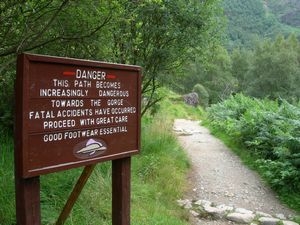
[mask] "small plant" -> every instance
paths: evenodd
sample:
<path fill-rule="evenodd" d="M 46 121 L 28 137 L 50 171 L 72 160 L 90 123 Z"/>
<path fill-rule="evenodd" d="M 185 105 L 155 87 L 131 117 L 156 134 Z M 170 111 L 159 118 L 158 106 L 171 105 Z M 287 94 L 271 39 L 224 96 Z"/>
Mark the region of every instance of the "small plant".
<path fill-rule="evenodd" d="M 200 84 L 196 84 L 193 89 L 193 92 L 196 92 L 198 94 L 200 105 L 204 107 L 207 107 L 209 102 L 209 94 L 205 87 L 204 86 Z"/>

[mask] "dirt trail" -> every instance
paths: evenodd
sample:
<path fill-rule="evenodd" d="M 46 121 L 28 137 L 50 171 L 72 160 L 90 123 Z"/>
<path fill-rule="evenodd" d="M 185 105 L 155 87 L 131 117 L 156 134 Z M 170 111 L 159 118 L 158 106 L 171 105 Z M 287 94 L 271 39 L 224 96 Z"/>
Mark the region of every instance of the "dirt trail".
<path fill-rule="evenodd" d="M 270 189 L 265 186 L 257 174 L 243 165 L 239 158 L 232 153 L 221 141 L 211 135 L 208 129 L 200 125 L 198 121 L 192 121 L 181 119 L 176 119 L 174 126 L 174 130 L 178 135 L 179 141 L 186 151 L 190 159 L 192 165 L 192 169 L 188 178 L 189 188 L 186 198 L 193 199 L 199 199 L 208 200 L 218 204 L 223 204 L 236 207 L 239 207 L 254 211 L 260 211 L 271 214 L 276 214 L 280 213 L 286 215 L 295 214 L 291 210 L 279 203 L 274 193 Z M 207 221 L 199 224 L 234 224 L 231 222 L 225 222 Z"/>

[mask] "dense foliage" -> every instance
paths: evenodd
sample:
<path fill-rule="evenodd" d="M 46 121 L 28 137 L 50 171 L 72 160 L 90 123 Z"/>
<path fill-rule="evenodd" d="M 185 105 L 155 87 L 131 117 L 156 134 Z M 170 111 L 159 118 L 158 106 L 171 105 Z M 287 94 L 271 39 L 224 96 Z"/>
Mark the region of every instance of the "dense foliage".
<path fill-rule="evenodd" d="M 286 38 L 280 35 L 274 41 L 268 40 L 258 42 L 253 48 L 253 50 L 236 48 L 230 54 L 225 48 L 220 46 L 211 51 L 206 63 L 202 63 L 200 60 L 187 64 L 185 72 L 180 78 L 181 89 L 176 90 L 183 92 L 190 92 L 195 84 L 201 84 L 207 91 L 209 95 L 209 103 L 211 104 L 219 102 L 226 99 L 233 93 L 243 93 L 254 97 L 263 98 L 267 97 L 271 99 L 285 99 L 291 102 L 300 100 L 300 43 L 294 34 Z"/>
<path fill-rule="evenodd" d="M 209 95 L 207 91 L 204 86 L 200 84 L 196 84 L 193 88 L 193 92 L 196 92 L 198 95 L 199 100 L 199 104 L 204 107 L 207 107 L 208 105 L 209 99 Z"/>
<path fill-rule="evenodd" d="M 209 46 L 211 46 L 219 36 L 221 23 L 219 16 L 221 12 L 218 0 L 207 1 L 183 0 L 174 1 L 160 0 L 126 1 L 104 1 L 92 0 L 76 1 L 66 0 L 62 1 L 56 0 L 31 0 L 29 1 L 0 1 L 0 8 L 0 98 L 0 130 L 4 127 L 12 127 L 13 95 L 13 86 L 15 75 L 15 67 L 16 55 L 25 51 L 27 52 L 114 62 L 115 63 L 137 64 L 143 67 L 143 85 L 142 90 L 144 101 L 143 113 L 160 99 L 156 93 L 157 89 L 170 80 L 170 74 L 176 74 L 188 59 L 195 56 L 202 57 Z"/>
<path fill-rule="evenodd" d="M 175 84 L 180 84 L 179 88 L 175 85 L 172 86 L 176 91 L 181 92 L 189 92 L 193 90 L 195 84 L 201 84 L 205 88 L 208 93 L 208 104 L 215 103 L 227 98 L 235 89 L 236 84 L 236 78 L 233 77 L 231 73 L 231 66 L 232 62 L 230 56 L 228 52 L 223 46 L 217 46 L 211 50 L 207 57 L 205 62 L 198 58 L 191 62 L 191 61 L 185 65 L 185 69 L 183 74 L 175 80 L 174 79 Z"/>
<path fill-rule="evenodd" d="M 276 190 L 286 190 L 300 194 L 300 104 L 293 105 L 285 101 L 260 100 L 244 96 L 240 94 L 232 97 L 221 103 L 214 105 L 208 109 L 208 119 L 211 126 L 216 129 L 226 133 L 234 140 L 246 148 L 251 154 L 256 156 L 258 160 L 256 162 L 257 166 L 263 168 L 262 172 L 264 176 Z"/>
<path fill-rule="evenodd" d="M 295 27 L 300 28 L 300 1 L 296 0 L 268 0 L 267 3 L 270 9 L 274 12 L 277 17 L 281 22 Z"/>
<path fill-rule="evenodd" d="M 232 48 L 234 46 L 250 46 L 253 41 L 256 37 L 263 37 L 267 34 L 269 35 L 275 32 L 274 28 L 276 28 L 276 20 L 271 16 L 266 15 L 264 7 L 262 0 L 225 0 L 223 5 L 225 13 L 228 19 L 228 30 L 229 48 Z"/>
<path fill-rule="evenodd" d="M 257 45 L 253 53 L 253 60 L 248 72 L 248 79 L 245 79 L 249 86 L 244 89 L 244 92 L 256 97 L 260 97 L 261 98 L 267 96 L 273 99 L 283 98 L 288 100 L 299 99 L 300 95 L 299 89 L 300 81 L 300 45 L 296 38 L 292 35 L 286 40 L 280 35 L 274 42 L 266 41 Z"/>

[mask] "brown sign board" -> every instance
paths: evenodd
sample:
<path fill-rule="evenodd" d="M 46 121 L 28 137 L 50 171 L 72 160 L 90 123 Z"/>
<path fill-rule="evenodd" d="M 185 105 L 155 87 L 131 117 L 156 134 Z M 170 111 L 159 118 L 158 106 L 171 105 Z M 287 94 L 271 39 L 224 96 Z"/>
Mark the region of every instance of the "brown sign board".
<path fill-rule="evenodd" d="M 106 63 L 94 61 L 26 54 L 18 55 L 16 87 L 15 160 L 17 171 L 20 177 L 27 178 L 49 173 L 110 160 L 123 158 L 139 153 L 140 147 L 140 119 L 141 97 L 141 68 L 136 66 Z"/>

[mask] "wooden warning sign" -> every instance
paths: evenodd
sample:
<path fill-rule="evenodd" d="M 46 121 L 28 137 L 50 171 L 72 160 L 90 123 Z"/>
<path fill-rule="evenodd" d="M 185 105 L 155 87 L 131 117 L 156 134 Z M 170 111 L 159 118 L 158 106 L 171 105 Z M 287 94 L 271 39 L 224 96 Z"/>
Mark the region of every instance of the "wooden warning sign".
<path fill-rule="evenodd" d="M 18 59 L 16 86 L 16 161 L 18 172 L 22 178 L 26 178 L 76 167 L 93 164 L 99 162 L 127 157 L 138 153 L 140 148 L 140 98 L 141 68 L 136 66 L 122 65 L 82 60 L 26 54 L 21 54 Z"/>
<path fill-rule="evenodd" d="M 86 166 L 78 180 L 56 223 L 58 225 L 63 225 L 93 169 L 96 163 L 112 159 L 112 225 L 130 225 L 130 181 L 131 155 L 139 153 L 140 149 L 141 68 L 137 66 L 115 64 L 75 59 L 26 54 L 18 55 L 16 85 L 15 155 L 16 216 L 18 225 L 41 225 L 40 202 L 40 175 L 81 166 Z"/>

